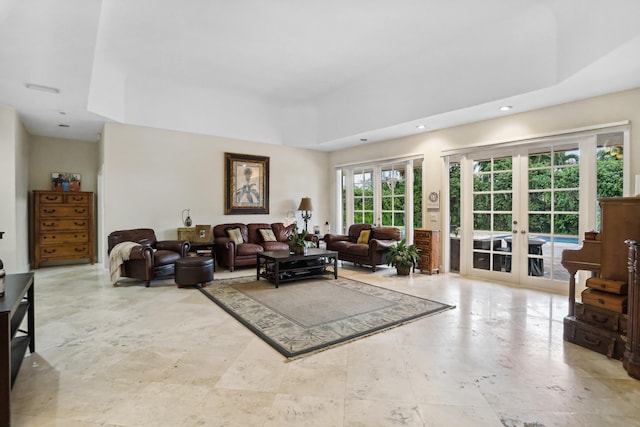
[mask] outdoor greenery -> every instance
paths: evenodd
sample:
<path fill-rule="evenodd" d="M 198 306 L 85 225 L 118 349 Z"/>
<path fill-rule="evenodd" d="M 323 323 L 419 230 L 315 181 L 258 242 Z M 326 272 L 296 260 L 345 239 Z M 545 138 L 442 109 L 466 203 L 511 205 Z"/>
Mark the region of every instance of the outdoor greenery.
<path fill-rule="evenodd" d="M 529 186 L 528 199 L 530 232 L 574 236 L 578 236 L 579 202 L 579 157 L 576 151 L 547 152 L 529 156 Z M 474 193 L 473 202 L 474 218 L 474 230 L 510 231 L 512 222 L 512 158 L 476 161 L 473 181 Z M 623 158 L 622 147 L 599 148 L 597 155 L 597 198 L 622 196 L 623 176 Z M 460 210 L 460 163 L 450 165 L 450 205 L 451 231 L 458 229 L 461 225 Z"/>
<path fill-rule="evenodd" d="M 406 184 L 405 169 L 387 169 L 382 171 L 389 179 L 382 179 L 381 194 L 381 225 L 405 228 Z M 374 195 L 372 171 L 365 170 L 358 173 L 360 178 L 354 186 L 354 214 L 353 223 L 366 223 L 375 224 L 374 217 Z M 413 168 L 413 198 L 414 202 L 413 211 L 415 227 L 422 227 L 422 168 Z M 343 185 L 343 214 L 346 214 L 346 193 Z"/>

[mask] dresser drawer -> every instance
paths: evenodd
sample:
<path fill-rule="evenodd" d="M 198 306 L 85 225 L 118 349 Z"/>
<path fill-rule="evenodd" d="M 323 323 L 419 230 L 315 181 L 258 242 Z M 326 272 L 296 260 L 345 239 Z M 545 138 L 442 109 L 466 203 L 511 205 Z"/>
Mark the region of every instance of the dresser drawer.
<path fill-rule="evenodd" d="M 63 230 L 68 231 L 75 231 L 88 230 L 90 223 L 90 221 L 86 219 L 57 219 L 47 219 L 39 221 L 40 228 L 40 232 L 46 232 Z"/>
<path fill-rule="evenodd" d="M 41 194 L 37 195 L 38 199 L 37 201 L 41 204 L 59 204 L 64 203 L 64 199 L 65 195 L 62 193 L 43 193 L 45 194 Z"/>
<path fill-rule="evenodd" d="M 77 193 L 69 192 L 64 195 L 65 199 L 64 199 L 66 203 L 71 204 L 82 204 L 87 205 L 92 197 L 93 196 L 89 194 Z"/>
<path fill-rule="evenodd" d="M 44 260 L 58 258 L 80 258 L 89 257 L 89 244 L 65 244 L 53 246 L 40 246 L 39 250 L 41 260 Z"/>
<path fill-rule="evenodd" d="M 56 244 L 73 243 L 87 243 L 89 240 L 89 236 L 88 232 L 54 232 L 52 233 L 41 233 L 40 240 L 40 244 L 44 245 L 51 244 L 58 245 Z"/>
<path fill-rule="evenodd" d="M 71 217 L 72 218 L 84 218 L 89 217 L 90 213 L 90 208 L 84 206 L 56 205 L 52 205 L 48 206 L 41 206 L 39 212 L 41 218 Z"/>

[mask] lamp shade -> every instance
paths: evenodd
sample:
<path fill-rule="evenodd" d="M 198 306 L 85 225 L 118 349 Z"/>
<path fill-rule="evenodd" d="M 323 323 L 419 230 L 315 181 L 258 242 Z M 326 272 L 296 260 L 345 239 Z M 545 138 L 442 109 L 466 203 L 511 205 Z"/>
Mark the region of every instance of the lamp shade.
<path fill-rule="evenodd" d="M 300 204 L 298 208 L 299 211 L 312 211 L 312 203 L 310 198 L 306 197 L 304 197 L 303 199 L 302 197 Z"/>

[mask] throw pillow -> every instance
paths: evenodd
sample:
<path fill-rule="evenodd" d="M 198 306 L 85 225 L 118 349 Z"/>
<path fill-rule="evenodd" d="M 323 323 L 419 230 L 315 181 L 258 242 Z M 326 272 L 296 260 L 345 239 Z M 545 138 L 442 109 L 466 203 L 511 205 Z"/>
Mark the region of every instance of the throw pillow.
<path fill-rule="evenodd" d="M 240 229 L 238 228 L 232 228 L 226 230 L 229 237 L 235 241 L 236 245 L 242 244 L 244 242 L 242 234 Z"/>
<path fill-rule="evenodd" d="M 359 235 L 357 241 L 358 244 L 365 243 L 365 244 L 369 242 L 369 238 L 370 236 L 371 230 L 361 230 Z"/>
<path fill-rule="evenodd" d="M 264 242 L 272 242 L 277 241 L 277 240 L 274 233 L 271 229 L 259 229 L 260 234 Z"/>

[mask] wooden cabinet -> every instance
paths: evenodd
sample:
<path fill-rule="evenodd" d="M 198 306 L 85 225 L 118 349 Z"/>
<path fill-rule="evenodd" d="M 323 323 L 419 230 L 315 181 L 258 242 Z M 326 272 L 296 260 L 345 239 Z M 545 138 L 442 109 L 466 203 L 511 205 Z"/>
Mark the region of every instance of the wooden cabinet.
<path fill-rule="evenodd" d="M 34 273 L 10 274 L 1 279 L 5 281 L 5 295 L 0 300 L 0 427 L 11 425 L 10 393 L 27 349 L 32 353 L 35 351 L 35 340 L 34 327 L 35 323 L 34 278 Z M 22 326 L 25 316 L 27 321 L 26 330 Z"/>
<path fill-rule="evenodd" d="M 195 241 L 195 227 L 181 227 L 177 229 L 178 236 L 178 240 L 187 240 L 191 242 Z"/>
<path fill-rule="evenodd" d="M 417 266 L 422 272 L 427 272 L 430 274 L 439 273 L 441 259 L 440 254 L 440 230 L 414 229 L 414 243 L 420 251 L 420 260 Z"/>
<path fill-rule="evenodd" d="M 35 190 L 34 195 L 34 221 L 33 268 L 37 269 L 42 262 L 81 259 L 88 259 L 93 265 L 95 244 L 94 235 L 94 195 L 90 192 L 71 192 L 41 191 Z"/>

